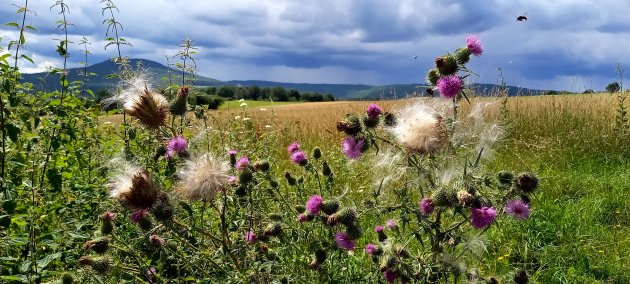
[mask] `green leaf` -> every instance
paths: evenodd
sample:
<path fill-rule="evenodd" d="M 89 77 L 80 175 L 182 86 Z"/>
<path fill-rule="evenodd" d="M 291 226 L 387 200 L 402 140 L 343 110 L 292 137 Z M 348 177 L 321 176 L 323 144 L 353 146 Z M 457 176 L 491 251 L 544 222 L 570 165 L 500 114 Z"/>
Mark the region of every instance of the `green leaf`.
<path fill-rule="evenodd" d="M 46 175 L 47 178 L 54 192 L 60 191 L 62 187 L 62 176 L 59 170 L 55 168 L 51 168 L 47 170 Z"/>
<path fill-rule="evenodd" d="M 11 26 L 16 28 L 19 29 L 19 24 L 14 22 L 12 22 L 4 24 L 7 26 Z"/>
<path fill-rule="evenodd" d="M 40 270 L 46 267 L 51 261 L 59 259 L 62 255 L 61 252 L 57 252 L 57 253 L 50 254 L 41 259 L 37 261 L 37 265 Z"/>
<path fill-rule="evenodd" d="M 17 202 L 13 200 L 6 200 L 5 202 L 4 200 L 2 207 L 8 214 L 12 214 L 14 211 L 17 205 Z"/>
<path fill-rule="evenodd" d="M 25 39 L 23 31 L 21 34 L 20 32 L 20 45 L 24 45 L 25 43 Z"/>
<path fill-rule="evenodd" d="M 30 25 L 25 26 L 25 29 L 30 30 L 36 31 L 38 30 L 34 27 Z"/>
<path fill-rule="evenodd" d="M 9 136 L 10 140 L 14 142 L 15 143 L 17 142 L 19 133 L 20 133 L 20 129 L 16 126 L 10 122 L 5 125 L 5 126 Z"/>
<path fill-rule="evenodd" d="M 33 58 L 32 60 L 30 57 L 23 54 L 24 55 L 19 56 L 22 58 L 28 61 L 33 64 L 34 64 Z"/>
<path fill-rule="evenodd" d="M 9 228 L 11 223 L 11 219 L 9 215 L 3 215 L 1 216 L 0 217 L 0 227 Z"/>
<path fill-rule="evenodd" d="M 15 275 L 11 276 L 0 276 L 0 280 L 12 281 L 16 281 L 24 283 L 26 283 L 28 280 L 27 276 L 23 275 Z"/>

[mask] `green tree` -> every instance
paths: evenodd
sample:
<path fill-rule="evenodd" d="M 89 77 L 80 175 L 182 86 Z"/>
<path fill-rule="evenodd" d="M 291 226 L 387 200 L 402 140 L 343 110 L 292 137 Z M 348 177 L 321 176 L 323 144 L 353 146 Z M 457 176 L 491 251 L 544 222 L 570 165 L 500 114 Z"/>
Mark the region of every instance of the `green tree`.
<path fill-rule="evenodd" d="M 231 86 L 223 86 L 217 91 L 217 95 L 224 98 L 233 98 L 235 95 L 235 87 Z"/>
<path fill-rule="evenodd" d="M 281 87 L 276 87 L 271 90 L 271 98 L 275 101 L 281 101 L 283 102 L 288 101 L 289 98 L 285 89 Z"/>
<path fill-rule="evenodd" d="M 612 82 L 606 86 L 606 91 L 609 93 L 615 93 L 620 91 L 620 84 L 617 82 Z"/>

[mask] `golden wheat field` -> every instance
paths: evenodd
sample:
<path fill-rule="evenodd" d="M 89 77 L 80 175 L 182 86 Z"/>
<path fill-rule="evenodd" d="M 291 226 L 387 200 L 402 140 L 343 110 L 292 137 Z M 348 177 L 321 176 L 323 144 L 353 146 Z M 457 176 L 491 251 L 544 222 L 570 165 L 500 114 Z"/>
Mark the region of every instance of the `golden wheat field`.
<path fill-rule="evenodd" d="M 617 95 L 611 94 L 577 94 L 575 95 L 528 96 L 511 97 L 507 99 L 507 110 L 512 123 L 511 130 L 519 136 L 528 134 L 540 137 L 557 138 L 557 133 L 566 132 L 578 134 L 591 133 L 601 135 L 610 135 L 613 130 L 617 105 Z M 281 131 L 287 136 L 287 140 L 297 139 L 328 143 L 339 139 L 343 136 L 335 131 L 335 124 L 347 113 L 360 113 L 364 111 L 370 102 L 366 101 L 339 101 L 335 102 L 302 103 L 277 105 L 252 108 L 244 107 L 237 109 L 209 111 L 215 123 L 222 124 L 229 120 L 251 120 L 260 131 Z M 479 102 L 488 103 L 493 106 L 486 109 L 491 116 L 498 119 L 503 98 L 491 97 L 471 98 L 470 103 L 462 101 L 460 105 L 460 115 L 466 115 L 470 110 L 470 106 Z M 439 98 L 411 98 L 402 100 L 389 100 L 376 102 L 386 111 L 394 112 L 398 109 L 415 103 L 430 103 L 434 100 L 444 100 Z M 104 121 L 116 124 L 122 122 L 122 115 L 117 114 L 105 117 Z M 190 113 L 188 117 L 191 123 L 195 123 L 194 113 Z"/>

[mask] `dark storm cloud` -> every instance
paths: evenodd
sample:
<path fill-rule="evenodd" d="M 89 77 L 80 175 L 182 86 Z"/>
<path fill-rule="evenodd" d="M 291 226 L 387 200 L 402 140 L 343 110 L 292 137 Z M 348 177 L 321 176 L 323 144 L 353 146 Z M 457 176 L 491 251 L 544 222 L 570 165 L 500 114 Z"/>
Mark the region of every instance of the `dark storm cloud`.
<path fill-rule="evenodd" d="M 133 1 L 114 1 L 120 10 L 114 14 L 124 27 L 120 34 L 134 45 L 123 49 L 125 55 L 145 58 L 161 62 L 177 53 L 179 43 L 186 37 L 193 39 L 199 48 L 197 56 L 201 74 L 222 79 L 257 79 L 283 81 L 385 84 L 390 83 L 421 83 L 434 58 L 444 52 L 463 46 L 466 34 L 478 34 L 485 47 L 484 55 L 471 63 L 481 76 L 474 79 L 479 82 L 496 82 L 496 68 L 500 66 L 513 85 L 563 88 L 561 78 L 577 78 L 592 82 L 599 90 L 614 77 L 614 63 L 630 63 L 630 55 L 621 47 L 630 45 L 630 21 L 627 15 L 630 10 L 630 4 L 620 0 L 591 1 L 587 0 L 557 1 L 535 0 L 447 1 L 433 0 L 328 0 L 314 1 L 266 0 L 198 1 L 194 0 L 137 0 Z M 22 66 L 28 71 L 35 71 L 60 62 L 54 51 L 55 39 L 61 38 L 61 32 L 55 29 L 55 22 L 61 18 L 56 7 L 50 8 L 52 1 L 30 1 L 30 6 L 38 15 L 28 15 L 27 22 L 40 30 L 28 33 L 25 53 L 34 57 L 38 64 Z M 65 0 L 70 7 L 69 21 L 76 24 L 68 29 L 75 44 L 85 35 L 92 42 L 90 63 L 114 56 L 114 48 L 103 49 L 106 29 L 100 1 L 88 0 Z M 4 22 L 20 20 L 12 4 L 22 1 L 12 0 L 0 3 L 0 17 Z M 9 27 L 0 27 L 3 44 L 17 36 Z M 80 61 L 80 47 L 75 46 L 71 49 L 73 65 Z M 515 17 L 527 12 L 528 22 L 517 22 Z"/>

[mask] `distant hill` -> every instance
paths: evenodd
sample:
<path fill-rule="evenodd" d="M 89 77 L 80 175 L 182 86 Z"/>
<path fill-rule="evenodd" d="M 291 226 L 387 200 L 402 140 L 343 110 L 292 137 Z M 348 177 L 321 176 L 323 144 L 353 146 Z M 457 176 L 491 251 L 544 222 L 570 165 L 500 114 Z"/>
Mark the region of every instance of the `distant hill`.
<path fill-rule="evenodd" d="M 91 89 L 95 92 L 104 89 L 114 87 L 120 81 L 116 78 L 104 78 L 118 71 L 119 66 L 111 60 L 107 60 L 87 67 L 87 71 L 96 75 L 90 76 L 86 86 L 87 89 Z M 169 75 L 169 68 L 171 73 L 171 77 L 174 83 L 181 81 L 181 71 L 176 70 L 154 61 L 143 59 L 129 59 L 130 66 L 144 68 L 150 76 L 151 83 L 156 86 L 165 85 L 165 80 Z M 59 75 L 54 74 L 50 75 L 45 71 L 40 73 L 22 74 L 23 80 L 34 84 L 35 88 L 47 91 L 51 91 L 59 89 Z M 215 86 L 222 85 L 225 83 L 218 80 L 197 75 L 196 77 L 198 85 L 209 86 Z M 72 68 L 68 70 L 68 82 L 83 80 L 83 67 L 78 68 Z M 187 78 L 192 74 L 186 73 Z"/>
<path fill-rule="evenodd" d="M 359 84 L 321 84 L 299 83 L 288 83 L 252 80 L 240 80 L 224 81 L 197 75 L 196 86 L 239 86 L 280 87 L 297 90 L 301 92 L 315 92 L 325 94 L 331 94 L 340 99 L 368 100 L 402 98 L 412 96 L 425 95 L 426 85 L 416 84 L 399 84 L 375 86 Z M 90 76 L 85 88 L 91 89 L 95 92 L 116 86 L 118 79 L 104 77 L 116 73 L 119 66 L 112 61 L 108 60 L 87 67 L 88 72 L 96 74 L 95 76 Z M 171 78 L 175 84 L 181 81 L 181 72 L 154 61 L 143 59 L 130 59 L 130 66 L 140 66 L 145 69 L 150 76 L 151 83 L 156 86 L 166 85 L 170 70 Z M 35 88 L 49 92 L 59 89 L 59 76 L 55 74 L 51 75 L 45 72 L 23 75 L 23 80 L 34 84 Z M 472 88 L 480 95 L 495 95 L 500 86 L 493 84 L 472 84 Z M 508 96 L 525 95 L 537 95 L 543 93 L 542 89 L 538 90 L 508 86 Z M 83 68 L 71 68 L 68 72 L 68 82 L 82 80 Z M 186 73 L 187 78 L 191 75 Z"/>

